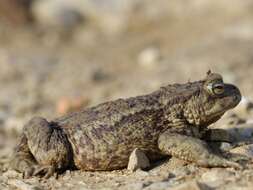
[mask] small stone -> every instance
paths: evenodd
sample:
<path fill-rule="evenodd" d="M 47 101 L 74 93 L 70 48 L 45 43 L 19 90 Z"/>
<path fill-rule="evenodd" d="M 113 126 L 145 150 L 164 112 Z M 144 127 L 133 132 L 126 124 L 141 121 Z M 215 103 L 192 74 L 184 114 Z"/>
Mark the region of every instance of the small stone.
<path fill-rule="evenodd" d="M 131 183 L 124 186 L 119 189 L 126 190 L 142 190 L 144 186 L 144 183 L 142 182 L 133 182 L 135 183 Z"/>
<path fill-rule="evenodd" d="M 226 181 L 231 179 L 231 178 L 235 177 L 233 173 L 233 172 L 223 169 L 213 168 L 215 169 L 210 169 L 210 170 L 202 174 L 200 183 L 201 182 L 207 185 L 212 188 L 215 188 L 220 186 L 226 183 Z"/>
<path fill-rule="evenodd" d="M 137 148 L 135 149 L 134 149 L 129 158 L 129 161 L 127 169 L 131 171 L 136 171 L 138 169 L 145 169 L 149 167 L 150 167 L 150 163 L 149 160 L 146 155 L 142 151 Z"/>
<path fill-rule="evenodd" d="M 216 122 L 215 126 L 217 126 L 217 128 L 227 129 L 230 130 L 232 128 L 237 126 L 238 125 L 246 123 L 246 120 L 241 118 L 241 117 L 238 116 L 238 114 L 232 113 L 228 113 L 226 114 L 225 114 L 224 118 L 223 118 L 220 120 Z"/>
<path fill-rule="evenodd" d="M 234 147 L 230 144 L 232 143 L 222 142 L 220 145 L 220 149 L 223 151 L 228 151 L 232 149 Z"/>
<path fill-rule="evenodd" d="M 227 124 L 230 124 L 228 125 L 233 126 L 246 123 L 246 121 L 247 120 L 243 119 L 236 114 L 234 113 L 232 114 L 230 114 L 228 119 L 227 120 Z"/>
<path fill-rule="evenodd" d="M 245 156 L 249 158 L 253 158 L 253 144 L 249 144 L 251 145 L 246 145 L 234 148 L 235 149 L 230 150 L 231 153 L 238 154 Z"/>
<path fill-rule="evenodd" d="M 142 66 L 149 68 L 149 67 L 153 67 L 155 63 L 159 61 L 160 57 L 160 54 L 158 49 L 154 47 L 149 47 L 145 49 L 139 54 L 138 61 L 138 63 Z"/>
<path fill-rule="evenodd" d="M 64 180 L 68 180 L 71 179 L 72 175 L 71 176 L 71 171 L 69 170 L 67 170 L 64 174 L 63 176 Z"/>
<path fill-rule="evenodd" d="M 48 0 L 39 0 L 37 1 L 36 1 L 32 4 L 31 9 L 33 13 L 35 21 L 42 27 L 47 28 L 62 29 L 69 30 L 74 28 L 74 27 L 79 25 L 83 20 L 84 19 L 82 13 L 75 7 L 74 7 L 73 3 L 67 1 L 57 0 L 52 1 Z"/>
<path fill-rule="evenodd" d="M 140 170 L 142 169 L 137 169 L 135 173 L 137 175 L 135 176 L 141 177 L 145 177 L 150 175 L 150 173 L 146 171 Z"/>
<path fill-rule="evenodd" d="M 167 188 L 171 187 L 171 183 L 167 182 L 157 182 L 153 183 L 147 187 L 143 189 L 146 190 L 158 190 L 169 189 Z"/>
<path fill-rule="evenodd" d="M 95 82 L 103 82 L 109 79 L 110 78 L 109 74 L 108 74 L 104 71 L 100 69 L 96 69 L 98 70 L 95 70 L 92 76 L 92 80 Z"/>
<path fill-rule="evenodd" d="M 21 118 L 13 117 L 9 117 L 5 120 L 4 125 L 4 131 L 8 134 L 20 134 L 22 131 L 24 124 L 29 120 L 26 118 Z"/>
<path fill-rule="evenodd" d="M 246 124 L 253 124 L 253 118 L 248 119 L 246 120 Z"/>
<path fill-rule="evenodd" d="M 3 177 L 10 178 L 17 178 L 21 176 L 21 174 L 14 170 L 9 170 L 3 173 Z"/>
<path fill-rule="evenodd" d="M 252 102 L 249 98 L 245 97 L 242 97 L 241 101 L 238 106 L 235 106 L 237 107 L 233 110 L 235 113 L 239 113 L 238 114 L 243 116 L 248 115 L 253 113 L 253 100 Z"/>
<path fill-rule="evenodd" d="M 190 174 L 191 174 L 191 172 L 188 167 L 180 167 L 178 168 L 177 168 L 173 170 L 173 174 L 178 177 L 181 176 L 186 176 Z"/>
<path fill-rule="evenodd" d="M 203 186 L 205 185 L 202 185 L 196 181 L 189 181 L 191 182 L 187 182 L 183 184 L 181 184 L 175 187 L 169 189 L 174 190 L 203 190 L 208 189 Z"/>
<path fill-rule="evenodd" d="M 20 180 L 9 180 L 8 183 L 13 186 L 21 190 L 41 190 L 44 189 L 38 186 L 28 184 Z"/>

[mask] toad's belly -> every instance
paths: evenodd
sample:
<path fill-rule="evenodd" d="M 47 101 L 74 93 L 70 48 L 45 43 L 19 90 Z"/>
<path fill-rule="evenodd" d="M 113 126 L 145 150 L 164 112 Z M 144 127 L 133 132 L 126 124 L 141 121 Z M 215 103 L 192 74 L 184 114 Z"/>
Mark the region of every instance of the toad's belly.
<path fill-rule="evenodd" d="M 163 157 L 157 149 L 149 150 L 143 148 L 137 145 L 138 146 L 125 146 L 119 145 L 118 148 L 110 149 L 101 151 L 101 148 L 90 150 L 79 150 L 78 154 L 74 153 L 74 160 L 75 166 L 79 169 L 94 171 L 97 170 L 109 170 L 120 169 L 126 167 L 128 163 L 130 154 L 135 148 L 139 148 L 144 151 L 147 156 L 150 160 L 155 160 L 159 159 Z M 75 152 L 78 150 L 73 150 Z M 99 149 L 100 151 L 96 151 Z"/>
<path fill-rule="evenodd" d="M 162 157 L 158 148 L 157 143 L 157 136 L 152 136 L 152 138 L 148 138 L 132 136 L 125 136 L 120 137 L 113 133 L 96 137 L 89 134 L 76 132 L 75 136 L 73 134 L 69 136 L 69 140 L 72 146 L 74 163 L 78 169 L 89 170 L 111 170 L 123 168 L 127 166 L 130 154 L 136 147 L 144 151 L 150 160 L 156 160 Z"/>

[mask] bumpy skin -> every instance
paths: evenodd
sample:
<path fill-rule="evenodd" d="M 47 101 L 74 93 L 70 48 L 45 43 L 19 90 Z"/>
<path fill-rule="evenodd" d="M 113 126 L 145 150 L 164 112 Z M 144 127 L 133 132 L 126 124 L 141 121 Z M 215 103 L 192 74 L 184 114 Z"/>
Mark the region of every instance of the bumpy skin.
<path fill-rule="evenodd" d="M 110 170 L 123 168 L 127 166 L 129 156 L 134 149 L 138 148 L 144 152 L 151 161 L 156 160 L 168 155 L 177 157 L 204 167 L 238 167 L 239 165 L 213 153 L 208 146 L 208 141 L 230 141 L 229 137 L 222 131 L 217 130 L 213 131 L 206 127 L 218 120 L 226 111 L 234 107 L 240 102 L 241 96 L 240 92 L 237 87 L 230 84 L 223 83 L 221 75 L 208 72 L 206 78 L 200 81 L 165 86 L 150 94 L 126 99 L 120 99 L 104 103 L 97 106 L 85 109 L 79 112 L 68 115 L 50 122 L 38 117 L 33 119 L 25 125 L 21 139 L 15 151 L 11 164 L 13 168 L 23 173 L 25 177 L 41 174 L 50 177 L 53 173 L 63 171 L 67 168 L 74 167 L 85 170 Z"/>

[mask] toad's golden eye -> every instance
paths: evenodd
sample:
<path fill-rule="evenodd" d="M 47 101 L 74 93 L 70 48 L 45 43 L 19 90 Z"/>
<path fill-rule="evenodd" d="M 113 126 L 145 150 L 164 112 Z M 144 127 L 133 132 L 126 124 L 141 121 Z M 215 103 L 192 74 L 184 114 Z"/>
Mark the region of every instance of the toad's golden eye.
<path fill-rule="evenodd" d="M 224 92 L 224 84 L 220 83 L 215 83 L 217 84 L 213 84 L 212 88 L 212 92 L 217 95 L 223 94 Z"/>

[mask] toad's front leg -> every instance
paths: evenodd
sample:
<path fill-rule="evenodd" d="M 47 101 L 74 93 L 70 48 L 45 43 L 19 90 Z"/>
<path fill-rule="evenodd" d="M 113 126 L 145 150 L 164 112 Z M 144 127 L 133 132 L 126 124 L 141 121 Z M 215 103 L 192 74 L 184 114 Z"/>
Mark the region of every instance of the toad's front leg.
<path fill-rule="evenodd" d="M 177 157 L 177 158 L 182 159 L 186 161 L 193 162 L 200 166 L 205 167 L 230 167 L 241 168 L 241 167 L 238 163 L 230 161 L 220 156 L 213 153 L 208 146 L 207 143 L 200 139 L 189 136 L 179 134 L 175 133 L 170 133 L 168 130 L 160 135 L 158 142 L 159 149 L 165 154 Z"/>
<path fill-rule="evenodd" d="M 230 133 L 226 130 L 224 129 L 220 129 L 216 128 L 214 129 L 210 129 L 206 130 L 204 134 L 202 135 L 201 139 L 206 140 L 204 141 L 220 142 L 227 142 L 231 143 L 235 141 L 235 137 Z"/>
<path fill-rule="evenodd" d="M 72 159 L 72 153 L 70 144 L 66 136 L 60 128 L 42 118 L 36 117 L 29 121 L 24 127 L 22 136 L 20 141 L 18 145 L 15 150 L 13 157 L 11 160 L 10 166 L 14 169 L 23 173 L 24 177 L 28 177 L 36 175 L 43 175 L 46 179 L 54 174 L 54 173 L 64 169 L 69 166 Z"/>

